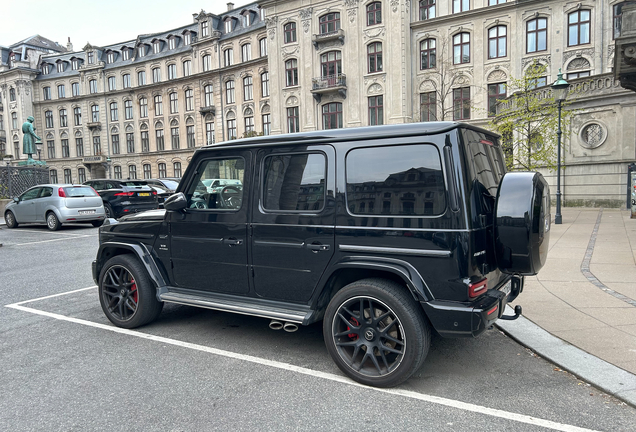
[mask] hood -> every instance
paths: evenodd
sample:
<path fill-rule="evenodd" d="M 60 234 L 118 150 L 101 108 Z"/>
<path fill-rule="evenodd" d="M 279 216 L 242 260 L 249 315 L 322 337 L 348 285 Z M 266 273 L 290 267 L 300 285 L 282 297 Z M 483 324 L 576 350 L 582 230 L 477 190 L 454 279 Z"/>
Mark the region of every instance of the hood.
<path fill-rule="evenodd" d="M 120 222 L 131 221 L 136 221 L 153 220 L 151 221 L 163 220 L 165 215 L 165 209 L 153 209 L 155 210 L 150 210 L 142 212 L 131 214 L 124 216 L 119 219 Z"/>

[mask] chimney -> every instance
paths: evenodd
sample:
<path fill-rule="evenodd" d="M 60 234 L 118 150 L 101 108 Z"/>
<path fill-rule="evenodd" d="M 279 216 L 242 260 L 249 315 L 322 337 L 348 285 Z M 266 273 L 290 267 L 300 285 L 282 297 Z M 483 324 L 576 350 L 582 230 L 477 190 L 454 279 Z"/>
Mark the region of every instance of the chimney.
<path fill-rule="evenodd" d="M 230 2 L 227 3 L 228 11 L 232 11 L 234 8 L 234 3 Z"/>
<path fill-rule="evenodd" d="M 66 47 L 68 52 L 72 52 L 73 50 L 73 46 L 70 40 L 70 37 L 68 37 L 68 41 Z"/>

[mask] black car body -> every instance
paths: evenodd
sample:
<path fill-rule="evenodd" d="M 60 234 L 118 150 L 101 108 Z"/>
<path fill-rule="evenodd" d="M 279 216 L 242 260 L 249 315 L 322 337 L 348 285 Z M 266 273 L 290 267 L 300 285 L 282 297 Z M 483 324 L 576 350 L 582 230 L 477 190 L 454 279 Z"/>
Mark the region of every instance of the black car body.
<path fill-rule="evenodd" d="M 518 305 L 515 317 L 503 317 L 504 307 L 523 290 L 523 276 L 536 274 L 546 261 L 550 224 L 548 185 L 539 173 L 507 173 L 497 137 L 485 130 L 461 123 L 422 123 L 321 131 L 238 140 L 197 150 L 176 192 L 160 210 L 132 215 L 100 228 L 100 247 L 92 269 L 104 311 L 113 324 L 131 328 L 156 319 L 164 301 L 273 319 L 270 327 L 293 330 L 296 324 L 305 325 L 322 320 L 326 346 L 338 366 L 354 380 L 377 386 L 395 386 L 409 377 L 422 363 L 428 351 L 432 329 L 444 337 L 475 337 L 500 318 L 516 318 L 521 311 Z M 202 181 L 213 177 L 241 180 L 241 187 L 229 187 L 213 194 Z M 120 295 L 120 287 L 108 281 L 114 272 L 136 282 L 136 291 Z M 120 306 L 132 295 L 134 306 Z"/>
<path fill-rule="evenodd" d="M 159 205 L 157 195 L 158 192 L 141 180 L 94 179 L 82 183 L 92 187 L 97 191 L 102 198 L 107 218 L 119 218 L 125 215 L 153 209 L 157 209 Z"/>

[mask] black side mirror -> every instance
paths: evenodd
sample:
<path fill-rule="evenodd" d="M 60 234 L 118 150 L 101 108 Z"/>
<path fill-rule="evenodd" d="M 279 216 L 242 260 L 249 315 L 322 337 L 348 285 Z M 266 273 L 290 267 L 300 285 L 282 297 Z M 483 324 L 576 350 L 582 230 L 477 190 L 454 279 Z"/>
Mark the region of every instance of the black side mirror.
<path fill-rule="evenodd" d="M 164 203 L 164 208 L 169 211 L 180 211 L 185 209 L 187 205 L 187 200 L 185 196 L 182 192 L 178 192 L 168 197 Z"/>

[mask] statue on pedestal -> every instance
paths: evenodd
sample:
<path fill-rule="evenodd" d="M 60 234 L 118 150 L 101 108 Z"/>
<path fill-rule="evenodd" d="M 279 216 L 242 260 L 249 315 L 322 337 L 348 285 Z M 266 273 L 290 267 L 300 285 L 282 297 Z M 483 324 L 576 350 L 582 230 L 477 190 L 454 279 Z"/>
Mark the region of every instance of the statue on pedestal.
<path fill-rule="evenodd" d="M 41 138 L 35 134 L 36 127 L 33 127 L 34 117 L 29 116 L 22 126 L 23 138 L 23 153 L 28 155 L 28 158 L 26 162 L 20 162 L 19 166 L 20 165 L 42 165 L 46 164 L 40 161 L 35 161 L 31 156 L 36 153 L 36 140 L 41 143 Z"/>

